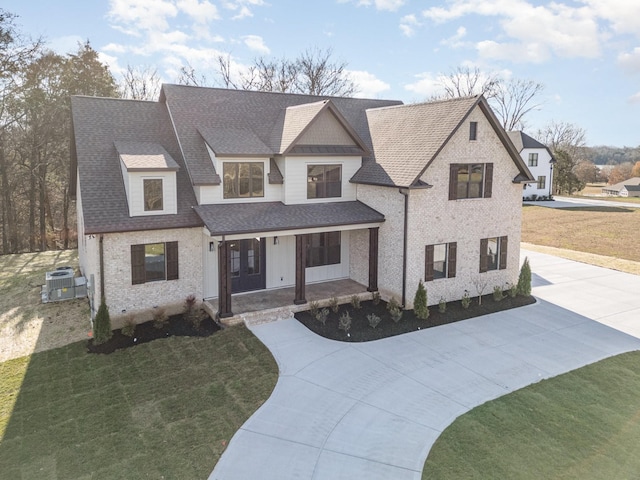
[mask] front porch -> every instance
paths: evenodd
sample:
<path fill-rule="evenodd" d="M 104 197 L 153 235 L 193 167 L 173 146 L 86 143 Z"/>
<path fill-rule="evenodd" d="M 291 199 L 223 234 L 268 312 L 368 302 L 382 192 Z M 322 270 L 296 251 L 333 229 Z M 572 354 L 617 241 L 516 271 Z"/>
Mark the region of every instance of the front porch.
<path fill-rule="evenodd" d="M 293 300 L 295 296 L 296 287 L 288 287 L 277 289 L 256 291 L 247 293 L 232 294 L 234 316 L 226 318 L 219 318 L 224 325 L 232 325 L 241 323 L 256 324 L 264 323 L 290 317 L 293 313 L 308 309 L 308 303 L 294 304 Z M 353 295 L 358 295 L 362 300 L 371 299 L 371 293 L 367 291 L 367 287 L 351 279 L 336 280 L 306 285 L 306 298 L 309 302 L 316 301 L 322 306 L 326 306 L 331 298 L 336 297 L 340 303 L 348 303 Z M 212 317 L 216 316 L 219 310 L 218 299 L 212 299 L 204 301 L 204 307 Z"/>

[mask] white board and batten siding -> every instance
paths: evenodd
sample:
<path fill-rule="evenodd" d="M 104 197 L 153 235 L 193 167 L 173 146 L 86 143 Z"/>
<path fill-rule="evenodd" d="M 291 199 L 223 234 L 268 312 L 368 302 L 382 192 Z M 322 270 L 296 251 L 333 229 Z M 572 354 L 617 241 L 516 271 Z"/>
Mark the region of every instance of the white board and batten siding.
<path fill-rule="evenodd" d="M 164 215 L 169 214 L 177 214 L 177 198 L 176 175 L 175 171 L 160 172 L 162 171 L 152 172 L 139 172 L 137 171 L 133 172 L 124 170 L 123 173 L 125 180 L 125 189 L 128 193 L 129 212 L 130 216 Z M 144 211 L 144 194 L 143 181 L 146 179 L 162 179 L 163 199 L 163 209 L 155 211 Z"/>
<path fill-rule="evenodd" d="M 356 186 L 349 181 L 361 166 L 362 162 L 361 157 L 344 156 L 340 157 L 335 156 L 327 157 L 287 156 L 284 160 L 284 169 L 282 169 L 284 177 L 284 203 L 288 205 L 292 204 L 313 203 L 323 203 L 335 201 L 356 201 Z M 311 165 L 341 165 L 342 169 L 341 176 L 342 184 L 341 189 L 343 194 L 338 198 L 329 198 L 307 199 L 307 168 Z"/>

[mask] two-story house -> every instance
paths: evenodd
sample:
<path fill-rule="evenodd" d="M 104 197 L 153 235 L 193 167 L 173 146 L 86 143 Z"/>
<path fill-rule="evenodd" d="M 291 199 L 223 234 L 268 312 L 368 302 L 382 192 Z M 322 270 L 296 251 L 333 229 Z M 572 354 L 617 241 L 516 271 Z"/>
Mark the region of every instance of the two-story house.
<path fill-rule="evenodd" d="M 292 303 L 306 303 L 306 284 L 349 278 L 388 298 L 394 296 L 409 308 L 420 278 L 427 283 L 430 304 L 458 299 L 482 279 L 492 287 L 516 281 L 518 273 L 521 185 L 533 178 L 482 96 L 408 106 L 396 101 L 327 97 L 164 85 L 158 102 L 82 97 L 72 97 L 74 164 L 77 168 L 77 201 L 80 268 L 89 280 L 93 312 L 103 295 L 112 313 L 144 311 L 158 305 L 179 306 L 190 293 L 201 299 L 217 299 L 219 317 L 233 316 L 232 295 L 242 292 L 296 287 Z"/>
<path fill-rule="evenodd" d="M 508 135 L 523 159 L 536 182 L 526 184 L 521 197 L 526 200 L 534 200 L 540 198 L 550 199 L 553 194 L 552 182 L 553 180 L 553 168 L 555 161 L 551 152 L 548 147 L 521 131 L 509 131 Z"/>

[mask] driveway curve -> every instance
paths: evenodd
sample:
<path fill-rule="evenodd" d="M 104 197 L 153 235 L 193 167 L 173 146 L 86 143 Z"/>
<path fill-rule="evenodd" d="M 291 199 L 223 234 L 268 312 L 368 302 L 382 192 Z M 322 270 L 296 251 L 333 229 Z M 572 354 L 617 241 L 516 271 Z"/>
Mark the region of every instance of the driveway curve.
<path fill-rule="evenodd" d="M 327 340 L 312 333 L 293 318 L 250 327 L 276 358 L 281 373 L 272 396 L 237 432 L 210 476 L 209 480 L 286 479 L 334 480 L 339 479 L 419 479 L 429 450 L 442 431 L 458 416 L 480 404 L 545 378 L 551 377 L 623 352 L 640 349 L 640 339 L 603 324 L 626 324 L 640 317 L 640 277 L 591 266 L 532 252 L 522 252 L 530 257 L 534 274 L 534 293 L 540 300 L 534 305 L 368 343 L 346 343 Z M 634 327 L 627 326 L 625 330 L 635 334 Z"/>

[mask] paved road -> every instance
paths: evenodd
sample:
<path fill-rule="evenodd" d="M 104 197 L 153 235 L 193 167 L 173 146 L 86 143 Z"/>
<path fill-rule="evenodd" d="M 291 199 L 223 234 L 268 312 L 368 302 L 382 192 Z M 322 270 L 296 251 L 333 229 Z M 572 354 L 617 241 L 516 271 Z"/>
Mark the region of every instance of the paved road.
<path fill-rule="evenodd" d="M 209 480 L 286 479 L 336 480 L 341 479 L 419 479 L 428 451 L 443 429 L 457 417 L 475 406 L 530 384 L 622 352 L 640 349 L 640 340 L 621 331 L 640 336 L 640 277 L 608 270 L 533 252 L 522 252 L 530 257 L 534 275 L 534 294 L 541 300 L 535 305 L 369 343 L 349 344 L 327 340 L 313 334 L 293 319 L 252 327 L 253 331 L 271 350 L 280 367 L 280 376 L 272 397 L 237 431 Z"/>
<path fill-rule="evenodd" d="M 623 208 L 640 208 L 640 203 L 611 201 L 604 198 L 600 199 L 601 198 L 574 198 L 570 197 L 554 196 L 555 200 L 553 201 L 538 201 L 534 202 L 528 201 L 523 203 L 527 204 L 551 208 L 564 208 L 590 206 L 622 207 Z"/>

